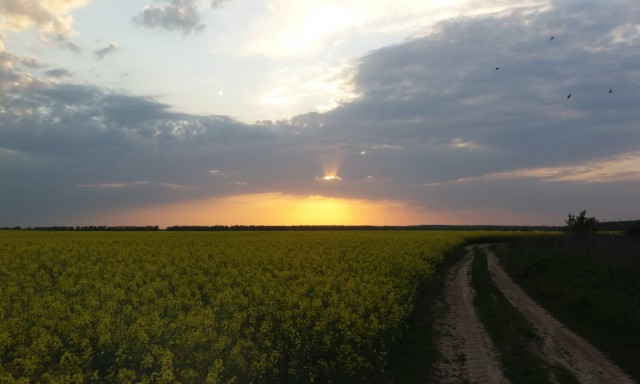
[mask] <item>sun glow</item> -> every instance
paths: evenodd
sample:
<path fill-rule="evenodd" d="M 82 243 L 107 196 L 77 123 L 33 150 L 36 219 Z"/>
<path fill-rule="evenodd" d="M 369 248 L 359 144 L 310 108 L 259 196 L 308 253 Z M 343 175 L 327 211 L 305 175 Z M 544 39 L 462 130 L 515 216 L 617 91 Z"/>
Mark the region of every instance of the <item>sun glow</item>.
<path fill-rule="evenodd" d="M 357 214 L 351 204 L 343 199 L 338 199 L 321 196 L 310 196 L 303 199 L 299 202 L 293 205 L 290 217 L 293 222 L 306 222 L 310 220 L 321 225 L 328 225 L 336 223 L 350 222 L 353 216 Z"/>
<path fill-rule="evenodd" d="M 333 181 L 340 181 L 341 179 L 339 176 L 335 175 L 326 175 L 318 178 L 319 180 L 324 181 L 330 182 Z"/>
<path fill-rule="evenodd" d="M 426 222 L 425 212 L 419 212 L 403 203 L 395 201 L 376 201 L 330 197 L 318 195 L 305 196 L 276 193 L 264 193 L 203 199 L 187 202 L 111 212 L 91 216 L 92 223 L 96 220 L 105 225 L 140 225 L 144 223 L 165 227 L 175 225 L 408 225 Z"/>
<path fill-rule="evenodd" d="M 323 176 L 318 177 L 318 180 L 329 182 L 336 181 L 340 181 L 342 177 L 338 176 L 343 157 L 342 153 L 338 153 L 334 153 L 325 155 L 320 158 L 320 162 L 323 170 Z"/>

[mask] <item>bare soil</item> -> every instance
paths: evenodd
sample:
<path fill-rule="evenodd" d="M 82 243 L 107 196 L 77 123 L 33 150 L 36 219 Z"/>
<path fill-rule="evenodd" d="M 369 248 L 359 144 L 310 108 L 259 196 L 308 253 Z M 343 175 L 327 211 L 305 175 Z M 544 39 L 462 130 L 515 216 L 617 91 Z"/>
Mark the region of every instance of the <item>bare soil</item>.
<path fill-rule="evenodd" d="M 504 271 L 494 253 L 484 247 L 485 252 L 487 252 L 489 272 L 495 284 L 505 295 L 509 302 L 521 312 L 534 327 L 543 341 L 542 356 L 550 362 L 558 363 L 566 367 L 583 384 L 615 383 L 622 384 L 635 382 L 602 353 L 593 347 L 590 343 L 579 336 L 566 327 L 531 299 Z"/>
<path fill-rule="evenodd" d="M 575 376 L 580 383 L 589 384 L 614 383 L 619 384 L 635 383 L 631 378 L 588 342 L 567 328 L 530 298 L 505 272 L 494 253 L 488 249 L 486 244 L 466 247 L 467 254 L 451 268 L 447 275 L 443 300 L 444 313 L 436 324 L 439 335 L 438 346 L 441 357 L 438 367 L 438 375 L 441 383 L 509 383 L 502 372 L 499 355 L 485 331 L 475 311 L 473 304 L 474 292 L 470 284 L 471 274 L 470 267 L 474 257 L 474 249 L 481 250 L 487 253 L 489 272 L 495 284 L 505 295 L 508 301 L 524 315 L 533 326 L 543 342 L 542 350 L 537 352 L 548 362 L 564 366 Z"/>
<path fill-rule="evenodd" d="M 497 351 L 485 331 L 475 311 L 473 304 L 473 292 L 470 282 L 470 266 L 474 256 L 473 247 L 466 247 L 467 252 L 463 259 L 454 265 L 449 271 L 445 285 L 444 300 L 445 314 L 436 325 L 440 335 L 439 342 L 439 351 L 441 355 L 441 362 L 438 367 L 438 371 L 441 383 L 508 383 L 502 372 Z"/>

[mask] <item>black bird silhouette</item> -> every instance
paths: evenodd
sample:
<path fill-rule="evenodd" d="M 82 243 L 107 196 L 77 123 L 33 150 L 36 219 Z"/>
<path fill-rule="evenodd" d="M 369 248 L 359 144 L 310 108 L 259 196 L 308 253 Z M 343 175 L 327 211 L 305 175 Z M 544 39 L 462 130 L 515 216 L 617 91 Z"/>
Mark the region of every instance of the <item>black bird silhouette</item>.
<path fill-rule="evenodd" d="M 567 97 L 568 100 L 570 97 L 571 97 L 572 93 L 570 93 Z"/>
<path fill-rule="evenodd" d="M 611 90 L 610 88 L 608 93 L 612 93 L 612 88 Z"/>
<path fill-rule="evenodd" d="M 554 38 L 554 36 L 552 36 L 551 35 L 550 40 L 553 40 Z"/>
<path fill-rule="evenodd" d="M 495 70 L 499 70 L 499 67 L 495 67 Z"/>

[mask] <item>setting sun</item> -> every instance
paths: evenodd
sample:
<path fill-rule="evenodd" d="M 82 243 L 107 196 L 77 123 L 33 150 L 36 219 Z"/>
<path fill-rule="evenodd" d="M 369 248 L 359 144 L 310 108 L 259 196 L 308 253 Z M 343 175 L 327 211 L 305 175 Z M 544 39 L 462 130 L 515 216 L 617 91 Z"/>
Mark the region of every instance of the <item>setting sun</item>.
<path fill-rule="evenodd" d="M 317 179 L 324 181 L 340 181 L 341 179 L 339 176 L 335 175 L 327 175 L 320 177 Z"/>
<path fill-rule="evenodd" d="M 387 200 L 379 201 L 330 197 L 318 195 L 306 196 L 289 195 L 278 193 L 267 193 L 265 194 L 250 194 L 197 200 L 193 201 L 112 212 L 96 215 L 100 222 L 126 225 L 130 223 L 154 223 L 163 227 L 175 225 L 400 225 L 419 224 L 427 221 L 428 213 L 414 210 L 401 202 Z"/>

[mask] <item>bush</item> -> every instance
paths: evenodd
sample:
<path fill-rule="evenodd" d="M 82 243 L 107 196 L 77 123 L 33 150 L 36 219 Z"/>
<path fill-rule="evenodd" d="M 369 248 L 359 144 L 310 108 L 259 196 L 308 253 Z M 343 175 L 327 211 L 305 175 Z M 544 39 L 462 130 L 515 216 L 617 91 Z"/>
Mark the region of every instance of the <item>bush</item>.
<path fill-rule="evenodd" d="M 568 218 L 565 222 L 566 222 L 568 230 L 577 234 L 584 234 L 593 233 L 597 228 L 599 224 L 599 220 L 594 217 L 586 217 L 586 210 L 582 210 L 578 216 L 569 213 Z"/>

